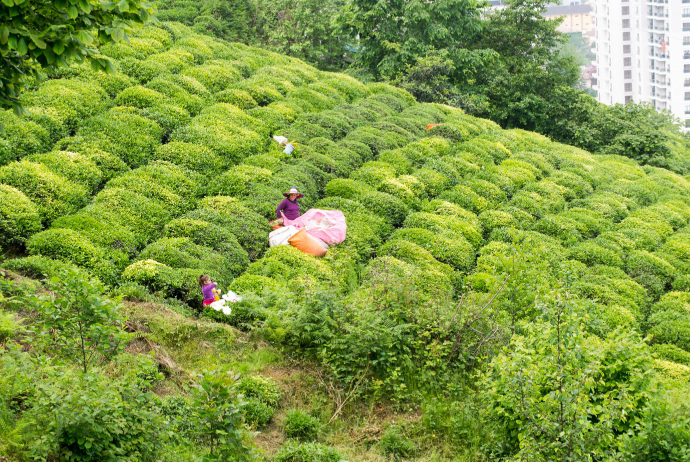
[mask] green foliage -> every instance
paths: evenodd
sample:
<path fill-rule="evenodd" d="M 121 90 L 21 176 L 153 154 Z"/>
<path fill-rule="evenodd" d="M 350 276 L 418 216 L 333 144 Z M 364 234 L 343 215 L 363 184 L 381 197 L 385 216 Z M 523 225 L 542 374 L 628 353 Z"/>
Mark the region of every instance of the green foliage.
<path fill-rule="evenodd" d="M 117 355 L 122 349 L 129 336 L 124 330 L 125 319 L 118 313 L 122 305 L 103 296 L 104 287 L 96 281 L 86 278 L 81 272 L 67 271 L 58 276 L 54 276 L 47 281 L 47 287 L 51 292 L 40 296 L 32 307 L 38 312 L 38 320 L 36 334 L 40 342 L 48 349 L 76 364 L 86 374 L 95 361 Z"/>
<path fill-rule="evenodd" d="M 92 216 L 81 213 L 79 214 L 65 216 L 54 221 L 52 225 L 53 230 L 57 228 L 62 228 L 76 231 L 84 237 L 84 241 L 92 243 L 97 246 L 103 247 L 109 258 L 116 258 L 124 259 L 127 255 L 131 255 L 137 251 L 137 239 L 133 232 L 123 226 L 112 223 L 105 223 Z M 67 255 L 64 255 L 65 258 L 71 258 Z"/>
<path fill-rule="evenodd" d="M 690 431 L 688 430 L 690 422 L 690 412 L 685 405 L 676 405 L 658 400 L 647 409 L 643 419 L 638 425 L 636 434 L 625 440 L 625 445 L 620 455 L 631 462 L 641 462 L 647 460 L 662 460 L 672 462 L 679 462 L 690 456 L 690 450 L 687 443 L 690 439 Z"/>
<path fill-rule="evenodd" d="M 0 110 L 0 126 L 4 128 L 4 133 L 0 133 L 0 166 L 22 158 L 27 155 L 44 151 L 49 149 L 50 137 L 48 131 L 38 124 L 29 120 L 21 118 L 10 111 Z"/>
<path fill-rule="evenodd" d="M 85 156 L 75 153 L 63 151 L 53 152 L 28 156 L 27 160 L 40 164 L 42 164 L 55 173 L 62 176 L 76 184 L 83 185 L 89 192 L 94 190 L 103 182 L 103 174 L 94 161 Z"/>
<path fill-rule="evenodd" d="M 222 38 L 229 41 L 240 41 L 247 38 L 252 20 L 253 7 L 251 3 L 246 1 L 229 3 L 219 2 L 207 2 L 195 0 L 179 1 L 164 0 L 158 3 L 158 18 L 163 21 L 176 21 L 191 27 L 187 30 Z"/>
<path fill-rule="evenodd" d="M 6 247 L 9 245 L 22 245 L 28 237 L 42 229 L 41 220 L 38 209 L 35 204 L 16 188 L 4 184 L 0 184 L 0 245 Z"/>
<path fill-rule="evenodd" d="M 209 453 L 206 459 L 222 461 L 229 460 L 245 460 L 249 452 L 244 444 L 244 434 L 241 410 L 244 403 L 238 399 L 236 385 L 239 376 L 230 372 L 218 371 L 209 371 L 201 375 L 198 382 L 192 390 L 192 404 L 195 409 L 195 424 L 193 428 L 196 439 L 209 447 Z"/>
<path fill-rule="evenodd" d="M 241 378 L 237 385 L 237 390 L 247 398 L 253 398 L 273 408 L 277 407 L 280 397 L 280 392 L 275 382 L 269 378 L 257 375 L 245 376 Z"/>
<path fill-rule="evenodd" d="M 340 462 L 344 460 L 336 449 L 316 443 L 302 443 L 292 440 L 288 440 L 278 451 L 274 457 L 272 462 Z"/>
<path fill-rule="evenodd" d="M 616 446 L 640 422 L 655 391 L 650 364 L 643 352 L 644 346 L 635 335 L 618 330 L 603 340 L 589 336 L 582 331 L 582 320 L 571 310 L 567 299 L 556 296 L 544 310 L 544 319 L 528 327 L 524 335 L 514 336 L 510 347 L 493 359 L 490 368 L 482 383 L 487 417 L 496 430 L 495 453 L 520 459 L 550 460 L 554 457 L 570 460 L 581 460 L 597 454 L 614 454 Z"/>
<path fill-rule="evenodd" d="M 140 260 L 128 266 L 122 274 L 122 280 L 126 282 L 133 282 L 146 287 L 153 292 L 161 292 L 164 296 L 174 297 L 186 302 L 192 301 L 198 306 L 201 302 L 201 293 L 198 283 L 199 271 L 191 269 L 187 271 L 183 269 L 175 269 L 153 260 Z"/>
<path fill-rule="evenodd" d="M 52 459 L 76 461 L 113 460 L 120 458 L 143 461 L 156 461 L 164 440 L 164 421 L 156 411 L 156 396 L 141 391 L 136 387 L 132 387 L 129 381 L 120 379 L 114 380 L 87 373 L 81 380 L 62 378 L 57 385 L 46 382 L 40 383 L 36 403 L 30 412 L 39 423 L 40 432 L 32 443 L 29 455 L 37 459 Z"/>
<path fill-rule="evenodd" d="M 603 265 L 620 268 L 623 268 L 624 264 L 622 259 L 618 252 L 612 250 L 600 245 L 595 242 L 588 241 L 575 245 L 569 249 L 569 254 L 570 258 L 580 261 L 590 266 L 597 265 Z"/>
<path fill-rule="evenodd" d="M 230 281 L 233 277 L 239 275 L 245 269 L 249 262 L 245 252 L 238 247 L 234 249 L 234 254 L 229 252 L 217 252 L 209 247 L 195 244 L 190 238 L 182 237 L 178 238 L 163 238 L 149 245 L 137 257 L 142 260 L 154 260 L 173 268 L 191 268 L 202 274 L 208 274 L 215 280 L 219 280 L 223 285 Z"/>
<path fill-rule="evenodd" d="M 154 150 L 160 143 L 163 131 L 157 123 L 131 112 L 112 110 L 106 113 L 93 117 L 84 121 L 77 132 L 77 134 L 91 140 L 97 140 L 97 146 L 107 140 L 111 142 L 103 148 L 121 157 L 128 165 L 135 167 L 145 164 L 150 160 Z"/>
<path fill-rule="evenodd" d="M 4 345 L 21 331 L 20 325 L 13 313 L 0 313 L 0 344 Z"/>
<path fill-rule="evenodd" d="M 189 143 L 173 141 L 162 145 L 157 148 L 154 154 L 154 158 L 167 161 L 180 166 L 199 172 L 210 171 L 214 172 L 220 170 L 224 164 L 223 160 L 211 150 L 201 145 Z"/>
<path fill-rule="evenodd" d="M 251 109 L 257 107 L 258 103 L 254 99 L 249 93 L 243 90 L 235 89 L 229 89 L 216 93 L 214 96 L 215 100 L 218 102 L 231 104 L 243 110 Z"/>
<path fill-rule="evenodd" d="M 389 237 L 389 242 L 399 239 L 403 239 L 414 243 L 430 252 L 434 258 L 441 262 L 445 263 L 460 271 L 470 271 L 474 264 L 475 260 L 475 250 L 471 244 L 463 237 L 457 236 L 452 239 L 425 229 L 411 228 L 405 228 L 397 231 Z"/>
<path fill-rule="evenodd" d="M 654 344 L 653 347 L 653 351 L 657 354 L 663 359 L 671 361 L 688 366 L 690 366 L 690 352 L 684 350 L 674 345 L 670 344 Z"/>
<path fill-rule="evenodd" d="M 411 457 L 417 449 L 415 444 L 403 436 L 399 428 L 392 426 L 385 431 L 378 444 L 381 451 L 384 455 L 388 456 L 394 460 L 399 460 Z"/>
<path fill-rule="evenodd" d="M 4 107 L 13 107 L 19 112 L 20 106 L 18 101 L 19 93 L 27 84 L 26 76 L 37 78 L 40 74 L 40 69 L 48 70 L 59 67 L 65 67 L 72 62 L 82 62 L 86 57 L 91 63 L 92 67 L 114 73 L 115 69 L 111 62 L 98 55 L 92 45 L 110 43 L 127 39 L 127 35 L 147 22 L 155 7 L 145 2 L 133 1 L 125 5 L 105 4 L 92 0 L 80 2 L 71 0 L 48 9 L 38 2 L 5 2 L 1 8 L 4 32 L 0 50 L 3 55 L 0 105 Z M 67 37 L 77 37 L 73 40 L 67 40 Z"/>
<path fill-rule="evenodd" d="M 388 9 L 365 0 L 351 2 L 339 15 L 340 28 L 352 38 L 358 37 L 362 47 L 359 58 L 375 75 L 393 77 L 407 66 L 414 63 L 414 57 L 424 55 L 433 49 L 451 48 L 463 56 L 458 61 L 471 61 L 475 54 L 461 49 L 458 45 L 464 43 L 480 30 L 479 20 L 475 4 L 468 4 L 457 2 L 440 5 L 425 5 L 419 8 L 415 8 L 403 2 L 395 3 Z M 431 17 L 443 17 L 447 19 L 441 23 L 431 21 Z M 404 26 L 398 22 L 399 18 L 405 18 Z M 392 48 L 395 52 L 389 53 Z"/>
<path fill-rule="evenodd" d="M 258 0 L 256 20 L 257 24 L 256 39 L 263 46 L 271 50 L 309 62 L 316 63 L 323 68 L 343 67 L 342 57 L 345 51 L 345 42 L 344 37 L 339 37 L 332 25 L 332 19 L 344 2 L 333 0 L 318 2 L 313 0 L 298 3 L 282 0 L 275 2 L 263 0 Z"/>
<path fill-rule="evenodd" d="M 35 203 L 44 223 L 48 223 L 58 217 L 74 212 L 86 203 L 87 191 L 83 186 L 73 183 L 58 174 L 54 173 L 44 165 L 27 161 L 23 161 L 10 164 L 0 168 L 0 182 L 13 187 L 20 191 Z"/>
<path fill-rule="evenodd" d="M 147 108 L 141 111 L 141 115 L 157 123 L 163 130 L 164 137 L 166 136 L 178 127 L 185 125 L 191 120 L 188 111 L 179 106 L 167 104 L 162 104 Z"/>
<path fill-rule="evenodd" d="M 320 425 L 317 419 L 309 415 L 298 409 L 295 409 L 287 411 L 284 423 L 284 429 L 285 435 L 289 438 L 295 438 L 300 440 L 307 441 L 315 439 L 319 431 Z"/>
<path fill-rule="evenodd" d="M 131 384 L 144 392 L 149 391 L 159 382 L 165 377 L 159 371 L 159 366 L 155 359 L 155 355 L 153 352 L 149 355 L 143 354 L 135 355 L 123 353 L 115 357 L 112 365 L 115 369 L 115 373 L 122 376 L 127 376 L 130 380 Z"/>
<path fill-rule="evenodd" d="M 245 422 L 249 428 L 261 428 L 266 426 L 270 421 L 275 413 L 275 409 L 256 399 L 248 399 L 242 409 Z"/>
<path fill-rule="evenodd" d="M 71 271 L 76 272 L 81 271 L 87 274 L 87 272 L 72 263 L 67 263 L 60 260 L 56 260 L 40 255 L 7 260 L 2 263 L 2 267 L 27 277 L 40 280 L 46 278 L 50 279 L 67 271 Z"/>
<path fill-rule="evenodd" d="M 643 164 L 666 165 L 666 159 L 672 154 L 669 145 L 669 133 L 675 131 L 671 115 L 665 112 L 661 113 L 647 103 L 638 103 L 618 104 L 610 107 L 599 104 L 592 97 L 565 90 L 555 98 L 555 102 L 567 102 L 567 108 L 554 106 L 557 117 L 567 117 L 568 120 L 556 120 L 548 129 L 555 139 L 575 145 L 593 153 L 625 155 Z"/>
<path fill-rule="evenodd" d="M 238 242 L 247 252 L 251 261 L 258 259 L 268 247 L 266 236 L 270 229 L 267 221 L 261 216 L 245 207 L 236 199 L 225 196 L 209 196 L 202 200 L 198 209 L 187 214 L 187 218 L 204 220 L 224 226 L 237 237 Z"/>
<path fill-rule="evenodd" d="M 52 228 L 35 235 L 27 242 L 27 251 L 32 255 L 40 255 L 66 261 L 70 261 L 91 271 L 103 282 L 112 283 L 117 280 L 117 273 L 129 262 L 126 254 L 114 249 L 110 251 L 92 243 L 87 237 L 75 230 L 63 228 Z"/>

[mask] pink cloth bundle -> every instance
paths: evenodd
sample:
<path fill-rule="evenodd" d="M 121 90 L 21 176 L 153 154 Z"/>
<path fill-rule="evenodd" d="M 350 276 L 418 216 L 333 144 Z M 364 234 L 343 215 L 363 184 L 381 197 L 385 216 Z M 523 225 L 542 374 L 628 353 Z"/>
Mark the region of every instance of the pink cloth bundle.
<path fill-rule="evenodd" d="M 310 209 L 305 214 L 294 220 L 284 219 L 285 226 L 293 226 L 299 229 L 305 228 L 308 234 L 321 240 L 330 245 L 339 243 L 345 240 L 347 228 L 345 217 L 341 211 L 335 210 L 330 210 Z"/>

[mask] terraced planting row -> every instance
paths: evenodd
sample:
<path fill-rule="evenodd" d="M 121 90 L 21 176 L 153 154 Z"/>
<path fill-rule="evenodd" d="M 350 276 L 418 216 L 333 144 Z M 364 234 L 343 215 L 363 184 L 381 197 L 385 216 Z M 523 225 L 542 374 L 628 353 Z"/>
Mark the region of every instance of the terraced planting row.
<path fill-rule="evenodd" d="M 190 35 L 182 28 L 168 25 L 167 30 L 147 28 L 141 36 L 161 39 L 135 38 L 128 49 L 124 44 L 102 52 L 120 60 L 121 79 L 131 84 L 113 93 L 113 102 L 100 89 L 101 101 L 92 108 L 85 108 L 93 99 L 62 99 L 65 87 L 83 85 L 79 78 L 92 77 L 87 70 L 74 70 L 75 78 L 48 81 L 25 99 L 49 109 L 80 115 L 102 112 L 81 122 L 67 118 L 65 125 L 74 123 L 73 136 L 55 141 L 55 151 L 31 155 L 0 168 L 5 193 L 23 207 L 7 225 L 10 246 L 25 243 L 30 257 L 11 261 L 5 266 L 37 276 L 66 261 L 86 269 L 110 285 L 130 281 L 187 301 L 198 301 L 198 290 L 194 282 L 200 272 L 207 272 L 225 285 L 266 249 L 267 222 L 283 192 L 296 183 L 305 192 L 304 207 L 318 199 L 326 182 L 332 177 L 346 175 L 374 154 L 362 141 L 373 140 L 384 149 L 401 145 L 414 136 L 392 121 L 404 122 L 421 135 L 427 116 L 423 111 L 414 122 L 398 114 L 414 100 L 404 92 L 382 85 L 365 86 L 345 76 L 323 73 L 276 55 L 240 47 L 232 54 L 243 63 L 211 58 L 228 58 L 228 48 L 219 48 L 215 54 L 200 53 L 215 45 L 211 39 Z M 170 54 L 188 57 L 187 66 L 160 70 L 144 75 L 131 70 L 159 58 L 141 43 L 153 43 L 169 62 Z M 300 158 L 289 158 L 278 150 L 269 135 L 296 118 L 287 133 L 300 141 Z M 186 115 L 175 123 L 155 116 L 169 110 Z M 231 71 L 240 65 L 247 79 Z M 196 54 L 187 56 L 183 52 L 191 46 Z M 37 113 L 37 106 L 30 106 L 29 114 Z M 280 63 L 282 68 L 259 66 Z M 111 104 L 119 105 L 103 112 Z M 42 227 L 50 228 L 34 235 Z"/>
<path fill-rule="evenodd" d="M 589 316 L 588 329 L 601 337 L 625 325 L 653 335 L 653 348 L 660 356 L 655 365 L 673 380 L 687 381 L 690 376 L 688 349 L 688 235 L 690 182 L 663 169 L 641 167 L 622 156 L 595 156 L 524 131 L 501 131 L 486 122 L 466 117 L 449 108 L 439 108 L 449 120 L 437 134 L 394 150 L 382 150 L 374 161 L 367 162 L 347 179 L 333 179 L 326 187 L 326 197 L 315 206 L 344 210 L 350 226 L 346 242 L 330 251 L 331 256 L 320 262 L 289 247 L 273 248 L 230 286 L 235 290 L 266 296 L 266 291 L 283 295 L 267 303 L 269 312 L 278 310 L 280 320 L 303 316 L 285 307 L 284 297 L 306 303 L 310 287 L 329 287 L 346 294 L 347 322 L 329 344 L 302 342 L 300 348 L 319 347 L 322 361 L 343 353 L 343 344 L 351 349 L 354 342 L 334 340 L 363 334 L 377 315 L 403 297 L 410 311 L 386 313 L 387 322 L 399 324 L 408 339 L 429 339 L 423 350 L 443 342 L 434 329 L 455 319 L 454 302 L 466 291 L 474 292 L 473 303 L 480 304 L 500 291 L 494 302 L 509 325 L 539 315 L 534 303 L 544 294 L 564 284 L 576 296 L 575 305 Z M 354 372 L 378 357 L 374 377 L 395 387 L 392 369 L 408 378 L 439 366 L 430 356 L 417 363 L 395 364 L 394 359 L 402 357 L 400 340 L 390 342 L 391 351 L 372 351 L 362 346 Z M 353 284 L 352 277 L 364 263 L 360 285 Z"/>
<path fill-rule="evenodd" d="M 345 296 L 344 303 L 361 311 L 348 328 L 353 335 L 371 307 L 380 307 L 387 297 L 408 297 L 410 311 L 390 319 L 418 326 L 409 337 L 424 338 L 424 331 L 454 315 L 450 307 L 467 289 L 475 292 L 473 304 L 499 293 L 494 302 L 511 323 L 535 317 L 534 301 L 553 288 L 566 283 L 590 317 L 589 329 L 602 336 L 621 325 L 652 332 L 661 368 L 676 378 L 688 377 L 690 278 L 688 274 L 689 180 L 661 169 L 643 168 L 623 157 L 591 155 L 531 133 L 500 130 L 496 124 L 467 116 L 453 108 L 415 103 L 407 93 L 382 84 L 364 85 L 343 75 L 320 72 L 296 60 L 234 44 L 229 46 L 175 24 L 146 28 L 128 44 L 107 45 L 100 51 L 116 61 L 118 71 L 114 76 L 97 75 L 82 65 L 70 68 L 23 96 L 29 115 L 25 120 L 2 113 L 7 133 L 0 142 L 3 245 L 31 255 L 6 262 L 4 266 L 32 275 L 49 273 L 66 264 L 76 265 L 125 293 L 147 289 L 163 297 L 175 297 L 196 307 L 200 296 L 195 281 L 199 273 L 209 273 L 219 283 L 253 299 L 263 310 L 262 319 L 282 309 L 267 294 L 280 294 L 298 304 L 317 286 Z M 319 261 L 288 246 L 267 250 L 268 221 L 281 194 L 294 184 L 305 193 L 301 206 L 343 209 L 349 222 L 348 239 Z M 277 132 L 298 140 L 298 156 L 288 158 L 269 137 Z M 387 365 L 375 373 L 382 381 Z"/>

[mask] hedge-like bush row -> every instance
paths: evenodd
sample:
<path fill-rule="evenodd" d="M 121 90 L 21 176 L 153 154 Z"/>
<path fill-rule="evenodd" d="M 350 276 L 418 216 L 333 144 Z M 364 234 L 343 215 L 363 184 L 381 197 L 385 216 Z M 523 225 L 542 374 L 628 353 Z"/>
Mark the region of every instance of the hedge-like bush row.
<path fill-rule="evenodd" d="M 296 183 L 306 196 L 300 201 L 303 208 L 309 208 L 321 195 L 327 181 L 334 175 L 347 174 L 355 167 L 362 165 L 364 160 L 358 152 L 371 157 L 370 149 L 363 145 L 355 151 L 336 147 L 334 142 L 323 138 L 314 138 L 299 144 L 302 157 L 290 158 L 278 151 L 248 157 L 245 163 L 231 168 L 211 182 L 207 191 L 212 194 L 231 195 L 235 198 L 224 196 L 209 196 L 202 201 L 199 208 L 187 214 L 180 220 L 199 229 L 207 229 L 213 226 L 231 227 L 240 244 L 248 253 L 250 260 L 256 260 L 263 255 L 267 246 L 268 220 L 275 216 L 275 207 L 283 192 Z M 291 248 L 272 249 L 272 250 L 250 266 L 244 274 L 232 283 L 231 288 L 245 294 L 284 290 L 291 267 L 301 285 L 310 285 L 312 280 L 320 283 L 337 278 L 334 272 L 322 262 Z M 326 124 L 329 120 L 316 117 L 320 113 L 311 113 L 304 116 Z M 373 250 L 369 247 L 361 253 L 369 258 Z M 381 222 L 377 233 L 390 229 Z M 362 213 L 362 224 L 368 220 Z M 168 277 L 163 271 L 160 277 Z M 361 240 L 370 243 L 370 238 Z M 257 212 L 262 216 L 251 215 Z"/>
<path fill-rule="evenodd" d="M 30 115 L 21 119 L 8 112 L 0 114 L 6 133 L 0 137 L 1 184 L 12 189 L 3 192 L 17 198 L 14 205 L 3 208 L 3 228 L 11 234 L 2 241 L 7 245 L 20 245 L 37 229 L 35 212 L 44 226 L 53 220 L 75 212 L 89 201 L 89 195 L 95 193 L 107 182 L 120 174 L 158 159 L 170 161 L 192 169 L 217 171 L 238 158 L 220 158 L 204 146 L 186 149 L 189 145 L 175 143 L 169 147 L 161 145 L 172 132 L 178 132 L 207 107 L 204 117 L 195 119 L 195 126 L 220 127 L 220 135 L 195 133 L 189 135 L 194 141 L 212 139 L 230 152 L 260 153 L 267 143 L 259 138 L 269 134 L 260 121 L 227 104 L 214 105 L 212 93 L 230 86 L 262 67 L 274 66 L 269 76 L 284 65 L 294 66 L 295 61 L 278 55 L 242 46 L 227 47 L 211 38 L 196 36 L 178 25 L 164 25 L 160 27 L 147 27 L 128 44 L 106 45 L 100 52 L 114 59 L 119 71 L 114 75 L 95 75 L 85 64 L 58 70 L 55 76 L 21 97 Z M 121 203 L 136 203 L 139 193 L 143 193 L 141 220 L 168 215 L 159 209 L 160 201 L 175 214 L 184 209 L 173 191 L 162 190 L 158 185 L 133 177 L 125 182 L 110 184 L 127 190 L 124 198 L 116 198 L 112 191 L 96 198 L 93 209 L 113 207 L 107 214 L 119 213 Z M 296 83 L 307 84 L 317 81 L 321 74 L 311 69 L 293 72 L 288 69 L 286 75 L 295 75 Z M 348 78 L 340 78 L 329 75 L 327 80 L 356 93 L 358 87 Z M 257 56 L 251 64 L 241 64 L 241 59 Z M 137 230 L 154 228 L 140 223 L 133 227 Z M 10 162 L 29 156 L 22 164 Z M 147 83 L 146 87 L 133 84 L 137 81 Z M 201 60 L 207 49 L 210 54 Z M 246 93 L 245 101 L 252 98 Z"/>
<path fill-rule="evenodd" d="M 688 237 L 690 180 L 619 156 L 596 156 L 521 130 L 506 130 L 447 106 L 416 103 L 408 93 L 385 84 L 364 85 L 347 76 L 318 71 L 297 60 L 238 44 L 225 44 L 210 37 L 196 35 L 183 25 L 165 24 L 146 28 L 128 44 L 107 45 L 100 52 L 116 60 L 117 74 L 96 79 L 85 65 L 65 69 L 23 97 L 30 115 L 22 120 L 7 112 L 0 115 L 7 133 L 0 138 L 0 246 L 25 246 L 31 256 L 16 267 L 37 271 L 55 261 L 70 261 L 113 285 L 124 279 L 197 305 L 199 301 L 198 275 L 207 272 L 224 287 L 258 295 L 292 292 L 298 299 L 308 287 L 330 285 L 354 306 L 393 306 L 396 284 L 408 284 L 416 307 L 440 305 L 466 288 L 492 295 L 511 276 L 494 305 L 511 317 L 534 317 L 538 295 L 563 282 L 580 297 L 576 305 L 590 314 L 589 329 L 603 336 L 620 325 L 649 330 L 669 361 L 679 359 L 690 343 L 681 295 L 690 289 Z M 288 247 L 267 250 L 268 223 L 283 192 L 295 185 L 305 193 L 301 207 L 337 208 L 347 214 L 348 239 L 321 261 Z M 284 155 L 269 137 L 279 133 L 299 142 L 295 156 Z M 359 266 L 366 282 L 357 284 Z M 413 315 L 422 323 L 423 310 Z"/>

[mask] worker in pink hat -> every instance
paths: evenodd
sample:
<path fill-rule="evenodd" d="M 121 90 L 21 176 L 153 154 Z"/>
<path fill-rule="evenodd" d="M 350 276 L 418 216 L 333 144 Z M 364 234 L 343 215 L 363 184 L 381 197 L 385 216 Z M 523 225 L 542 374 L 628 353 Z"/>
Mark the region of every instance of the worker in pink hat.
<path fill-rule="evenodd" d="M 276 210 L 277 218 L 282 218 L 281 214 L 290 220 L 294 220 L 300 217 L 298 200 L 304 196 L 298 192 L 297 188 L 293 186 L 288 193 L 284 193 L 285 198 L 281 201 Z"/>

